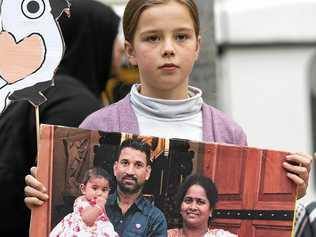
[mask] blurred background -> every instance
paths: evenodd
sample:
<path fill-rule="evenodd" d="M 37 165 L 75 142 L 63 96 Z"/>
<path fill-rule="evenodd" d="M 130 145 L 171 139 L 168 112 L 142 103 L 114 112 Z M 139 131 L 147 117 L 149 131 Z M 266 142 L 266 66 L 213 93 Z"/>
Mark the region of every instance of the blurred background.
<path fill-rule="evenodd" d="M 191 80 L 191 84 L 203 88 L 204 100 L 222 110 L 229 115 L 243 127 L 248 137 L 249 146 L 289 151 L 299 151 L 311 154 L 316 150 L 316 25 L 316 0 L 197 0 L 201 17 L 202 48 L 200 58 L 195 66 Z M 105 92 L 105 99 L 108 103 L 112 103 L 126 94 L 131 84 L 138 81 L 138 75 L 136 71 L 128 67 L 126 60 L 122 58 L 120 73 L 108 83 Z M 314 164 L 307 195 L 300 202 L 307 203 L 316 199 L 315 179 L 316 175 Z M 99 0 L 111 6 L 121 17 L 127 0 Z M 122 29 L 119 35 L 123 43 Z"/>

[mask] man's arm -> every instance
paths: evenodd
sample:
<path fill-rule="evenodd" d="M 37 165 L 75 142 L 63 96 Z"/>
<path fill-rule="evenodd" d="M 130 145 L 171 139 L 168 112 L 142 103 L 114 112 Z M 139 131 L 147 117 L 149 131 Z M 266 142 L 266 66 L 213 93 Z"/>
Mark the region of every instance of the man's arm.
<path fill-rule="evenodd" d="M 167 235 L 167 223 L 164 215 L 159 209 L 155 207 L 153 211 L 151 223 L 151 228 L 147 236 L 150 237 L 166 237 Z"/>

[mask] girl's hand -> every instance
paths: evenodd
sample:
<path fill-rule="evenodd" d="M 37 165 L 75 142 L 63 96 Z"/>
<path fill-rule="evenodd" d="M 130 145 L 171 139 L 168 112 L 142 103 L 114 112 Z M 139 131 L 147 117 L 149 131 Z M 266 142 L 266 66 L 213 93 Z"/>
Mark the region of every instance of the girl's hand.
<path fill-rule="evenodd" d="M 297 197 L 300 198 L 302 197 L 306 194 L 306 190 L 308 185 L 309 175 L 313 158 L 309 155 L 300 153 L 292 153 L 286 156 L 286 162 L 283 163 L 283 167 L 288 171 L 287 174 L 288 178 L 292 180 L 297 186 Z"/>
<path fill-rule="evenodd" d="M 32 167 L 31 170 L 31 175 L 27 175 L 25 178 L 26 185 L 27 185 L 24 189 L 25 194 L 26 196 L 24 200 L 26 206 L 30 209 L 38 207 L 44 204 L 48 199 L 47 191 L 43 184 L 39 182 L 36 178 L 37 167 Z"/>

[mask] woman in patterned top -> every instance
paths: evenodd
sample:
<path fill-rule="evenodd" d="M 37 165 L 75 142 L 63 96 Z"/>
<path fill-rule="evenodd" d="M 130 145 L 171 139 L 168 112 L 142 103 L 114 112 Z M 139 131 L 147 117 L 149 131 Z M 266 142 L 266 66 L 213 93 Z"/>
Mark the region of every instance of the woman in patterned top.
<path fill-rule="evenodd" d="M 238 236 L 227 231 L 220 229 L 209 229 L 209 224 L 211 216 L 217 200 L 217 190 L 215 185 L 212 180 L 206 177 L 197 175 L 192 175 L 187 178 L 181 185 L 178 192 L 178 208 L 179 208 L 183 223 L 182 228 L 172 229 L 168 229 L 168 237 L 235 237 Z"/>

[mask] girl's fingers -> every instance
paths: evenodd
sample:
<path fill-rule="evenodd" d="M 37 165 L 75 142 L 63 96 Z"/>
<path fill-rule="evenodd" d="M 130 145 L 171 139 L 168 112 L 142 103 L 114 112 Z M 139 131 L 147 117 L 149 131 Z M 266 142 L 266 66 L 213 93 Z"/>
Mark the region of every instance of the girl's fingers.
<path fill-rule="evenodd" d="M 313 158 L 310 156 L 306 154 L 300 153 L 292 153 L 286 156 L 286 160 L 283 164 L 283 167 L 288 171 L 287 176 L 297 185 L 297 189 L 298 197 L 299 198 L 303 197 L 305 195 L 308 184 L 309 179 L 309 175 Z"/>
<path fill-rule="evenodd" d="M 49 197 L 48 196 L 46 193 L 42 192 L 41 191 L 30 186 L 26 186 L 24 189 L 25 195 L 26 197 L 35 198 L 43 201 L 47 201 Z"/>
<path fill-rule="evenodd" d="M 44 204 L 44 201 L 42 201 L 34 197 L 25 197 L 24 201 L 27 207 L 30 209 L 40 206 Z"/>
<path fill-rule="evenodd" d="M 309 173 L 307 168 L 303 166 L 295 165 L 292 164 L 287 162 L 284 162 L 283 165 L 284 168 L 289 172 L 299 176 L 301 178 L 306 181 L 308 181 Z"/>
<path fill-rule="evenodd" d="M 47 191 L 43 184 L 37 180 L 34 176 L 30 175 L 27 175 L 25 178 L 26 185 L 27 185 L 35 189 L 40 191 L 41 192 L 46 193 Z"/>
<path fill-rule="evenodd" d="M 286 161 L 293 163 L 297 163 L 295 164 L 305 167 L 308 171 L 309 172 L 311 167 L 312 161 L 313 160 L 312 156 L 306 154 L 300 153 L 292 153 L 286 156 Z"/>
<path fill-rule="evenodd" d="M 31 167 L 30 172 L 31 170 L 31 175 L 35 177 L 37 177 L 37 167 Z"/>
<path fill-rule="evenodd" d="M 304 180 L 297 175 L 296 175 L 292 173 L 287 173 L 287 177 L 293 181 L 297 186 L 297 198 L 301 198 L 302 197 L 306 194 L 307 184 Z"/>
<path fill-rule="evenodd" d="M 31 170 L 31 175 L 27 175 L 25 178 L 26 185 L 27 185 L 24 189 L 25 197 L 24 201 L 26 205 L 29 209 L 40 206 L 44 204 L 44 202 L 48 200 L 48 196 L 46 193 L 46 189 L 43 184 L 36 179 L 37 167 L 32 167 Z"/>

